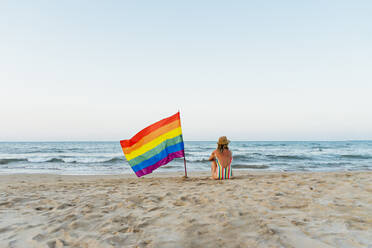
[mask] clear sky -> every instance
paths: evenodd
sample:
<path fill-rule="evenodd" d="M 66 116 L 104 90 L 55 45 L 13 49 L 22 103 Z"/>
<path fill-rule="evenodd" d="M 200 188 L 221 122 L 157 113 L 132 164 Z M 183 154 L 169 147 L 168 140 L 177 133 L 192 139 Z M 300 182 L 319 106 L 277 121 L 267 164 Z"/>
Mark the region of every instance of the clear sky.
<path fill-rule="evenodd" d="M 117 140 L 128 138 L 151 123 L 175 113 L 180 109 L 185 140 L 215 140 L 222 134 L 233 140 L 325 140 L 372 139 L 372 1 L 327 0 L 309 1 L 192 1 L 46 1 L 9 1 L 0 1 L 0 141 L 43 140 Z"/>

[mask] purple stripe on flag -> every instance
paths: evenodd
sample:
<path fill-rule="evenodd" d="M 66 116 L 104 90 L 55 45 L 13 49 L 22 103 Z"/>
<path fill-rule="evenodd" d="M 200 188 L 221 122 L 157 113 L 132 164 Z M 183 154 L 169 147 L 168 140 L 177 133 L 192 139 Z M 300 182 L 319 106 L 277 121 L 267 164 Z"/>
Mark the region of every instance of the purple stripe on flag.
<path fill-rule="evenodd" d="M 181 151 L 174 152 L 169 154 L 168 156 L 152 165 L 149 166 L 139 171 L 135 172 L 138 177 L 151 173 L 154 170 L 161 166 L 166 164 L 171 161 L 175 158 L 184 157 L 184 150 L 179 150 Z"/>

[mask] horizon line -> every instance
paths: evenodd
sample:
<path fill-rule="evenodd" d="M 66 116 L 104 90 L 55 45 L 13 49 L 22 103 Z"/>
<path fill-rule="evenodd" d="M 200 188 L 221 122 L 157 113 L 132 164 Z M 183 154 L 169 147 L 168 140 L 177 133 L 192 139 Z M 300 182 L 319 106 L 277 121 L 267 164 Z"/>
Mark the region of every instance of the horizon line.
<path fill-rule="evenodd" d="M 335 140 L 232 140 L 230 139 L 231 142 L 345 142 L 366 141 L 372 141 L 372 139 L 355 139 Z M 46 143 L 51 142 L 49 143 L 66 142 L 77 142 L 75 143 L 81 142 L 79 143 L 88 142 L 120 142 L 120 140 L 36 140 L 8 141 L 1 141 L 0 139 L 0 143 L 14 143 L 21 142 L 25 143 L 40 142 Z M 184 140 L 184 142 L 214 142 L 217 140 Z"/>

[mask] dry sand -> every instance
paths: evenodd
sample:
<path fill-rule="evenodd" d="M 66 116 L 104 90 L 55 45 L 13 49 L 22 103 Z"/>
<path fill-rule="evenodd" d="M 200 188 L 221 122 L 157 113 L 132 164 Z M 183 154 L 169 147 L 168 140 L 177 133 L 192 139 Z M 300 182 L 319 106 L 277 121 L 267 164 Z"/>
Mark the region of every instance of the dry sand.
<path fill-rule="evenodd" d="M 214 181 L 209 179 L 207 173 L 194 173 L 187 179 L 183 179 L 179 173 L 171 174 L 158 173 L 139 179 L 130 175 L 106 176 L 15 175 L 0 175 L 0 247 L 175 247 L 355 247 L 372 247 L 372 172 L 308 173 L 280 173 L 236 172 L 238 178 L 228 181 Z"/>

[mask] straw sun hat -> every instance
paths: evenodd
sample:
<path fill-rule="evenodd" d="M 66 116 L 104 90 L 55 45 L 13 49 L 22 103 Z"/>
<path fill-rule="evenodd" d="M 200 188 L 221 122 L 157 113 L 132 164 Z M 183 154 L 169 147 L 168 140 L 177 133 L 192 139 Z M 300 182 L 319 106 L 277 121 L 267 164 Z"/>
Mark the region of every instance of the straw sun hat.
<path fill-rule="evenodd" d="M 226 145 L 230 143 L 230 139 L 229 141 L 226 136 L 221 136 L 218 140 L 217 144 L 222 145 Z"/>

